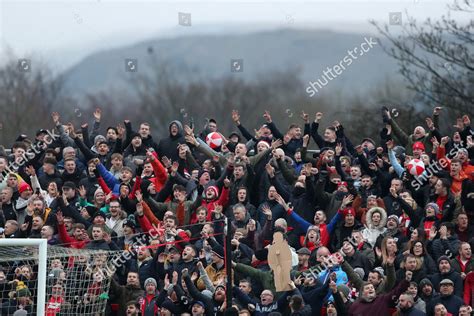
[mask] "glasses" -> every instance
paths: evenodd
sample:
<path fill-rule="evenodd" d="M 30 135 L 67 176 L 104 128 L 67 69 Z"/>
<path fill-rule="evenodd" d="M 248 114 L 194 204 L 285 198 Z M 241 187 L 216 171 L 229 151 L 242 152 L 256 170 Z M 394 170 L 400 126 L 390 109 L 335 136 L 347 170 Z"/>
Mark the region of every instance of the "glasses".
<path fill-rule="evenodd" d="M 424 246 L 420 244 L 416 244 L 418 245 L 414 245 L 414 248 L 421 248 Z"/>

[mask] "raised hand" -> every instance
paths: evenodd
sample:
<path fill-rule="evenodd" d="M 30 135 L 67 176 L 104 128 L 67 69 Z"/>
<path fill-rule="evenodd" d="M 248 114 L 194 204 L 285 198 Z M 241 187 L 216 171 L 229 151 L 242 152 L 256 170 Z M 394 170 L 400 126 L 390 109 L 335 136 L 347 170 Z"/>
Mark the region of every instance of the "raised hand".
<path fill-rule="evenodd" d="M 307 147 L 309 143 L 310 136 L 309 134 L 305 134 L 303 137 L 303 147 Z"/>
<path fill-rule="evenodd" d="M 436 116 L 440 114 L 442 109 L 442 107 L 438 107 L 440 106 L 436 107 L 433 109 L 433 115 Z"/>
<path fill-rule="evenodd" d="M 186 136 L 193 135 L 194 135 L 194 128 L 193 130 L 190 126 L 186 125 L 184 127 L 184 131 Z"/>
<path fill-rule="evenodd" d="M 450 140 L 449 136 L 445 136 L 441 138 L 441 142 L 440 147 L 445 147 L 445 146 L 449 141 Z"/>
<path fill-rule="evenodd" d="M 266 110 L 263 115 L 263 116 L 267 123 L 271 123 L 272 121 L 271 115 L 269 111 L 267 110 Z"/>
<path fill-rule="evenodd" d="M 83 185 L 79 187 L 78 190 L 79 193 L 82 198 L 85 198 L 87 193 L 87 191 Z"/>
<path fill-rule="evenodd" d="M 386 142 L 387 148 L 388 150 L 392 150 L 394 148 L 394 144 L 393 140 L 390 140 Z"/>
<path fill-rule="evenodd" d="M 342 152 L 342 150 L 343 148 L 341 143 L 337 143 L 336 147 L 335 148 L 335 152 L 336 156 L 340 156 Z"/>
<path fill-rule="evenodd" d="M 231 181 L 226 177 L 223 182 L 224 182 L 224 186 L 225 188 L 229 188 L 231 184 Z"/>
<path fill-rule="evenodd" d="M 163 156 L 161 160 L 165 168 L 167 168 L 167 169 L 171 167 L 172 163 L 170 159 L 168 157 L 164 156 Z"/>
<path fill-rule="evenodd" d="M 236 125 L 240 125 L 240 116 L 238 111 L 236 110 L 232 110 L 232 119 Z"/>
<path fill-rule="evenodd" d="M 223 206 L 218 204 L 216 204 L 214 210 L 214 212 L 218 214 L 222 214 L 223 210 Z"/>
<path fill-rule="evenodd" d="M 75 128 L 72 122 L 68 122 L 67 126 L 68 126 L 69 133 L 70 137 L 74 139 L 77 136 L 75 132 Z"/>
<path fill-rule="evenodd" d="M 101 118 L 101 110 L 100 108 L 96 108 L 93 114 L 94 117 L 96 122 L 100 122 Z"/>
<path fill-rule="evenodd" d="M 281 139 L 275 139 L 277 140 L 272 140 L 271 147 L 272 149 L 276 149 L 280 147 L 283 143 Z"/>
<path fill-rule="evenodd" d="M 35 168 L 31 165 L 30 165 L 26 167 L 26 170 L 31 177 L 32 177 L 36 176 L 36 172 Z"/>
<path fill-rule="evenodd" d="M 143 216 L 144 212 L 143 211 L 143 207 L 142 202 L 140 202 L 136 204 L 136 209 L 137 213 L 139 216 Z"/>
<path fill-rule="evenodd" d="M 303 120 L 306 123 L 304 124 L 308 124 L 309 122 L 309 114 L 304 112 L 305 111 L 302 111 L 300 116 Z"/>
<path fill-rule="evenodd" d="M 267 163 L 265 167 L 266 171 L 270 178 L 273 178 L 275 175 L 275 170 L 273 166 L 272 167 L 270 163 Z"/>
<path fill-rule="evenodd" d="M 64 219 L 63 215 L 61 211 L 58 211 L 56 214 L 56 218 L 59 225 L 63 225 L 64 223 Z"/>
<path fill-rule="evenodd" d="M 463 124 L 465 127 L 470 126 L 470 119 L 468 115 L 463 115 L 462 119 L 463 123 Z"/>
<path fill-rule="evenodd" d="M 270 205 L 264 204 L 261 209 L 263 214 L 267 217 L 267 219 L 271 220 L 272 218 L 272 212 L 270 207 L 268 206 Z"/>
<path fill-rule="evenodd" d="M 435 128 L 434 123 L 431 118 L 427 117 L 425 120 L 427 126 L 429 130 L 434 130 Z"/>
<path fill-rule="evenodd" d="M 58 112 L 53 112 L 51 115 L 53 121 L 55 125 L 58 125 L 59 124 L 60 116 Z"/>
<path fill-rule="evenodd" d="M 323 113 L 321 112 L 317 112 L 315 115 L 315 122 L 318 123 L 320 122 L 323 116 Z"/>
<path fill-rule="evenodd" d="M 348 194 L 350 195 L 345 196 L 342 201 L 342 204 L 344 207 L 351 203 L 352 203 L 353 199 L 354 201 L 354 196 L 352 194 Z"/>
<path fill-rule="evenodd" d="M 453 127 L 457 129 L 458 131 L 462 131 L 464 126 L 463 119 L 461 118 L 457 118 L 456 123 Z"/>
<path fill-rule="evenodd" d="M 123 138 L 125 134 L 125 130 L 124 126 L 120 125 L 117 125 L 116 129 L 117 129 L 118 138 L 120 139 L 124 139 Z"/>

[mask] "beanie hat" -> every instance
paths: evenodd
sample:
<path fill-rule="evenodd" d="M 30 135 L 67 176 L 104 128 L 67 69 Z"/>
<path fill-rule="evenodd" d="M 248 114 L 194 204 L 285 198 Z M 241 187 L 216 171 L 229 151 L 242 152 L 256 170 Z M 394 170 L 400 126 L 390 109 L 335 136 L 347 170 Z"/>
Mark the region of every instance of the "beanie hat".
<path fill-rule="evenodd" d="M 349 215 L 350 214 L 354 216 L 356 215 L 354 208 L 351 207 L 349 208 L 344 209 L 342 213 L 344 219 L 347 215 Z"/>
<path fill-rule="evenodd" d="M 216 290 L 220 287 L 224 289 L 225 291 L 226 289 L 226 288 L 224 284 L 223 283 L 219 283 L 215 288 Z"/>
<path fill-rule="evenodd" d="M 337 187 L 339 188 L 341 186 L 345 186 L 347 188 L 348 187 L 348 183 L 346 181 L 342 181 L 338 183 Z"/>
<path fill-rule="evenodd" d="M 444 260 L 448 261 L 449 262 L 450 262 L 450 258 L 448 256 L 444 255 L 443 255 L 439 257 L 437 261 L 438 266 L 440 262 Z"/>
<path fill-rule="evenodd" d="M 76 190 L 76 186 L 74 182 L 70 181 L 66 181 L 63 185 L 62 187 L 63 189 L 68 188 L 74 190 Z"/>
<path fill-rule="evenodd" d="M 268 257 L 268 250 L 267 248 L 263 248 L 263 249 L 255 251 L 254 256 L 255 254 L 256 259 L 260 261 L 266 261 Z"/>
<path fill-rule="evenodd" d="M 205 304 L 201 301 L 194 301 L 192 305 L 198 304 L 199 305 L 205 309 L 206 309 L 206 308 Z"/>
<path fill-rule="evenodd" d="M 431 202 L 433 203 L 429 203 L 425 206 L 425 210 L 429 207 L 431 206 L 434 210 L 435 211 L 435 215 L 439 214 L 439 206 L 435 203 Z"/>
<path fill-rule="evenodd" d="M 375 147 L 376 143 L 375 142 L 373 139 L 369 138 L 364 138 L 362 141 L 362 143 L 367 141 L 368 142 L 372 143 Z"/>
<path fill-rule="evenodd" d="M 398 216 L 393 214 L 389 216 L 388 215 L 387 222 L 391 219 L 393 219 L 397 222 L 398 226 L 400 224 L 400 220 Z"/>
<path fill-rule="evenodd" d="M 433 287 L 433 285 L 431 281 L 427 278 L 425 278 L 421 280 L 419 284 L 419 288 L 421 289 L 422 288 L 426 285 L 431 285 L 429 286 Z"/>
<path fill-rule="evenodd" d="M 425 151 L 425 147 L 423 143 L 418 141 L 419 142 L 415 142 L 412 147 L 413 150 L 418 149 L 423 150 L 421 151 Z"/>
<path fill-rule="evenodd" d="M 383 268 L 379 266 L 379 267 L 374 268 L 372 271 L 373 272 L 375 272 L 378 273 L 383 279 L 384 275 L 385 277 L 384 270 Z"/>
<path fill-rule="evenodd" d="M 266 141 L 264 140 L 262 140 L 258 142 L 257 145 L 257 146 L 261 144 L 265 145 L 268 150 L 270 148 L 270 144 Z"/>
<path fill-rule="evenodd" d="M 93 217 L 93 221 L 96 217 L 103 217 L 105 221 L 107 219 L 106 214 L 104 212 L 100 211 L 99 211 L 95 213 Z"/>
<path fill-rule="evenodd" d="M 125 226 L 129 227 L 133 230 L 136 230 L 136 224 L 134 223 L 135 222 L 129 219 L 128 219 L 124 221 L 122 226 L 125 227 Z"/>
<path fill-rule="evenodd" d="M 354 269 L 354 272 L 358 274 L 361 279 L 364 279 L 365 275 L 365 273 L 363 269 L 363 268 L 358 267 Z"/>
<path fill-rule="evenodd" d="M 222 246 L 218 245 L 217 245 L 213 247 L 212 252 L 218 256 L 219 258 L 224 259 L 224 250 Z"/>
<path fill-rule="evenodd" d="M 140 134 L 136 132 L 132 132 L 130 135 L 130 139 L 132 139 L 136 137 L 140 137 L 141 139 L 141 135 Z"/>
<path fill-rule="evenodd" d="M 203 174 L 208 173 L 210 176 L 210 174 L 209 170 L 205 169 L 200 169 L 198 175 L 198 179 L 200 179 Z"/>
<path fill-rule="evenodd" d="M 144 283 L 145 288 L 149 283 L 151 283 L 156 287 L 157 287 L 157 283 L 155 279 L 151 277 L 150 277 L 146 279 Z"/>
<path fill-rule="evenodd" d="M 100 193 L 104 194 L 104 190 L 103 192 L 102 188 L 99 187 L 99 189 L 98 187 L 94 193 L 94 198 L 96 198 L 96 196 Z"/>
<path fill-rule="evenodd" d="M 350 294 L 350 289 L 347 285 L 343 284 L 341 284 L 337 286 L 337 290 L 343 294 L 346 298 L 348 298 Z"/>
<path fill-rule="evenodd" d="M 102 142 L 106 142 L 106 138 L 102 135 L 97 135 L 94 139 L 94 144 L 96 144 Z"/>
<path fill-rule="evenodd" d="M 205 296 L 211 299 L 212 299 L 213 293 L 209 290 L 206 289 L 201 292 L 201 293 Z"/>
<path fill-rule="evenodd" d="M 206 193 L 209 190 L 215 191 L 214 192 L 215 197 L 217 197 L 219 196 L 219 190 L 217 186 L 211 185 L 212 186 L 208 186 L 206 189 Z"/>
<path fill-rule="evenodd" d="M 31 188 L 29 184 L 25 182 L 23 182 L 19 184 L 18 192 L 21 194 L 22 193 L 28 190 L 32 191 L 31 190 Z"/>

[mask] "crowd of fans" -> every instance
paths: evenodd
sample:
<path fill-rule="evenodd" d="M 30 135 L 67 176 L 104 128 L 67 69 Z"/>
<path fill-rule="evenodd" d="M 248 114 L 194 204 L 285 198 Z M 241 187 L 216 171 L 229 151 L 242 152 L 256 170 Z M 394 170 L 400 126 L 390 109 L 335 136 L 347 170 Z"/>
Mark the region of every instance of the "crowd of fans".
<path fill-rule="evenodd" d="M 381 110 L 380 139 L 375 140 L 357 135 L 346 135 L 340 122 L 323 122 L 323 113 L 317 112 L 312 123 L 307 113 L 301 114 L 302 125 L 292 124 L 284 132 L 272 119 L 270 112 L 263 113 L 263 124 L 251 134 L 237 111 L 231 112 L 236 131 L 226 135 L 212 118 L 201 131 L 175 120 L 169 124 L 169 135 L 152 135 L 153 127 L 144 122 L 135 127 L 127 120 L 118 127 L 101 127 L 101 109 L 95 110 L 92 130 L 86 123 L 76 130 L 72 124 L 64 124 L 58 113 L 53 113 L 50 129 L 39 129 L 34 138 L 22 134 L 11 144 L 4 144 L 0 151 L 0 224 L 3 238 L 46 238 L 49 245 L 97 251 L 112 250 L 132 254 L 117 266 L 112 276 L 93 270 L 94 282 L 79 295 L 84 306 L 101 294 L 96 290 L 106 276 L 112 278 L 105 315 L 371 315 L 471 315 L 474 302 L 474 261 L 472 257 L 474 213 L 474 142 L 468 114 L 457 120 L 453 130 L 441 131 L 437 125 L 444 112 L 436 106 L 432 116 L 411 132 L 402 130 L 386 108 Z M 35 314 L 30 304 L 36 290 L 36 268 L 26 264 L 0 268 L 1 315 Z M 282 232 L 290 247 L 292 266 L 290 291 L 276 293 L 274 274 L 267 263 L 274 232 Z M 47 315 L 64 315 L 76 302 L 68 302 L 64 295 L 70 283 L 61 282 L 61 274 L 71 263 L 58 259 L 53 262 L 58 280 L 51 284 L 52 295 L 47 301 Z M 413 159 L 420 159 L 426 167 L 422 175 L 413 175 L 406 165 Z M 211 131 L 222 134 L 222 146 L 212 149 L 205 141 Z M 79 265 L 96 261 L 106 262 L 107 258 L 92 256 L 73 263 Z M 226 248 L 225 237 L 230 236 L 231 250 Z M 318 150 L 308 150 L 312 138 Z M 226 253 L 231 255 L 231 267 L 226 264 Z M 232 275 L 231 283 L 227 282 L 227 274 Z"/>

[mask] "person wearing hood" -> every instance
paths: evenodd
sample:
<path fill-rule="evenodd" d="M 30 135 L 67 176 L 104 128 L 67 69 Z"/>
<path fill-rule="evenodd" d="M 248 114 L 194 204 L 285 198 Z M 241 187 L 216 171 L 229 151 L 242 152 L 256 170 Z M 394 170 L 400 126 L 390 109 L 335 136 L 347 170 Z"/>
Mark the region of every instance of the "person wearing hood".
<path fill-rule="evenodd" d="M 157 150 L 159 157 L 168 157 L 172 161 L 176 161 L 179 159 L 178 152 L 177 148 L 179 144 L 184 144 L 186 143 L 185 139 L 183 135 L 183 127 L 181 122 L 177 120 L 173 120 L 169 125 L 169 136 L 161 139 L 158 145 L 158 149 Z"/>
<path fill-rule="evenodd" d="M 433 259 L 436 260 L 443 255 L 451 253 L 453 258 L 458 255 L 458 253 L 460 242 L 456 235 L 454 233 L 454 224 L 450 222 L 445 222 L 440 225 L 438 233 L 439 233 L 439 239 L 436 239 L 431 242 L 431 247 L 432 251 L 431 252 L 433 255 Z M 430 244 L 427 248 L 429 249 Z"/>
<path fill-rule="evenodd" d="M 366 227 L 362 233 L 365 240 L 370 243 L 372 247 L 374 247 L 378 237 L 383 234 L 386 230 L 385 225 L 387 221 L 387 215 L 386 211 L 382 208 L 378 207 L 370 208 L 366 214 Z"/>
<path fill-rule="evenodd" d="M 390 307 L 392 306 L 394 297 L 398 298 L 400 294 L 404 292 L 408 287 L 412 275 L 410 271 L 406 271 L 405 279 L 402 281 L 393 289 L 389 293 L 378 295 L 372 283 L 364 282 L 360 289 L 358 300 L 351 305 L 348 312 L 348 316 L 365 315 L 390 315 Z"/>
<path fill-rule="evenodd" d="M 133 133 L 130 135 L 131 139 L 130 145 L 125 149 L 123 153 L 124 161 L 124 165 L 130 166 L 139 165 L 143 163 L 137 162 L 138 161 L 144 160 L 146 156 L 147 150 L 139 133 Z"/>
<path fill-rule="evenodd" d="M 439 295 L 436 291 L 430 279 L 426 278 L 422 280 L 421 280 L 419 284 L 419 294 L 420 298 L 424 301 L 426 306 L 431 302 L 431 300 Z"/>
<path fill-rule="evenodd" d="M 451 265 L 449 256 L 442 255 L 438 260 L 438 266 L 439 272 L 431 276 L 430 279 L 435 286 L 437 286 L 436 290 L 439 292 L 439 285 L 442 280 L 447 279 L 451 280 L 453 282 L 454 290 L 454 294 L 460 297 L 464 296 L 463 295 L 463 281 L 459 272 L 454 271 Z"/>

